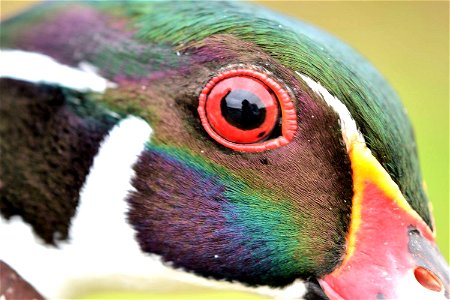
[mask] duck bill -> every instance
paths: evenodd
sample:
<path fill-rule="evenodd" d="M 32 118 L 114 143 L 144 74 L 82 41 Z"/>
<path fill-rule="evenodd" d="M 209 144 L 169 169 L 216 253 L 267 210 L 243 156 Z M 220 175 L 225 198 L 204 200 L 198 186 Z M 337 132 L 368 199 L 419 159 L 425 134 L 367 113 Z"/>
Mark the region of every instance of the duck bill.
<path fill-rule="evenodd" d="M 347 238 L 347 247 L 345 256 L 340 266 L 331 273 L 319 279 L 319 284 L 330 299 L 450 299 L 449 272 L 449 267 L 436 246 L 434 233 L 404 198 L 398 187 L 364 144 L 355 143 L 349 151 L 352 167 L 353 185 L 354 193 L 352 201 L 352 214 L 349 232 Z"/>

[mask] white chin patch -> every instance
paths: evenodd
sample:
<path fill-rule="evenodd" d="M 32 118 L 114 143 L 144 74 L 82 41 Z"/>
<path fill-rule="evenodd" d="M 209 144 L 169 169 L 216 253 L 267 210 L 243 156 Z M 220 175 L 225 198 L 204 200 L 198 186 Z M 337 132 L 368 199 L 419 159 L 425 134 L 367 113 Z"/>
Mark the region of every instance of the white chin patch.
<path fill-rule="evenodd" d="M 81 63 L 79 68 L 75 68 L 61 64 L 52 58 L 43 54 L 18 50 L 10 50 L 2 49 L 0 52 L 0 78 L 7 78 L 20 80 L 33 83 L 42 83 L 60 86 L 83 92 L 103 92 L 108 88 L 112 88 L 116 85 L 95 73 L 96 70 L 86 63 Z"/>

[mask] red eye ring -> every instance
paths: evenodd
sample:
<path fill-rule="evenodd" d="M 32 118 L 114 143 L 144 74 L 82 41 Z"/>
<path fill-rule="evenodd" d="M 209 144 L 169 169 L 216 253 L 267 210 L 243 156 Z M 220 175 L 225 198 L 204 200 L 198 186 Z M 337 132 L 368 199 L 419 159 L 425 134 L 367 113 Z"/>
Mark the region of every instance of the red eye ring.
<path fill-rule="evenodd" d="M 206 84 L 199 97 L 199 102 L 198 111 L 203 127 L 214 140 L 227 147 L 240 152 L 260 152 L 271 149 L 274 149 L 287 144 L 292 140 L 297 127 L 296 113 L 294 105 L 287 91 L 281 87 L 281 85 L 263 73 L 249 69 L 235 69 L 222 72 L 213 78 Z M 220 104 L 222 100 L 230 91 L 236 89 L 248 90 L 253 94 L 264 104 L 264 108 L 268 108 L 265 112 L 265 118 L 257 129 L 244 130 L 234 127 L 233 124 L 229 124 L 220 113 Z M 281 112 L 281 135 L 276 138 L 268 140 L 264 140 L 271 132 L 276 125 L 279 114 L 279 109 Z"/>

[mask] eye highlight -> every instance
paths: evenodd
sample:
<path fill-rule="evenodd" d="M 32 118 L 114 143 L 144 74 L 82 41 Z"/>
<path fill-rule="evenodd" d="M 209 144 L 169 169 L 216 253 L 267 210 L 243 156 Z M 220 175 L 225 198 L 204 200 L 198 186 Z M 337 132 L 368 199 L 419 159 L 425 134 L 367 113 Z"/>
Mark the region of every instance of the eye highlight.
<path fill-rule="evenodd" d="M 289 95 L 281 85 L 263 73 L 249 69 L 236 69 L 222 72 L 209 81 L 200 94 L 198 110 L 203 127 L 214 140 L 227 147 L 237 151 L 246 152 L 259 152 L 280 147 L 290 142 L 297 128 L 296 114 L 294 105 Z"/>

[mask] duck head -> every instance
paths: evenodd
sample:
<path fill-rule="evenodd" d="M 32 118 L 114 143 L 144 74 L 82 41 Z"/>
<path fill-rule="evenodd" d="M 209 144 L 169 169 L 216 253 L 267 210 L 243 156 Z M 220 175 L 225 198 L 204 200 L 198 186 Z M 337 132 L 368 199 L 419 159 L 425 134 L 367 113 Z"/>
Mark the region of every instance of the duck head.
<path fill-rule="evenodd" d="M 448 267 L 436 246 L 432 218 L 420 173 L 413 130 L 398 97 L 375 69 L 354 51 L 334 38 L 308 25 L 247 4 L 217 2 L 209 3 L 110 3 L 57 6 L 28 21 L 37 23 L 24 34 L 4 37 L 10 45 L 47 54 L 66 64 L 76 66 L 82 61 L 94 65 L 100 74 L 115 83 L 115 87 L 92 97 L 94 102 L 123 116 L 134 115 L 148 122 L 154 131 L 135 165 L 134 189 L 127 199 L 130 208 L 128 218 L 143 252 L 160 255 L 170 265 L 209 278 L 239 282 L 253 286 L 284 287 L 299 279 L 318 282 L 329 299 L 411 299 L 411 295 L 425 299 L 450 297 Z"/>

